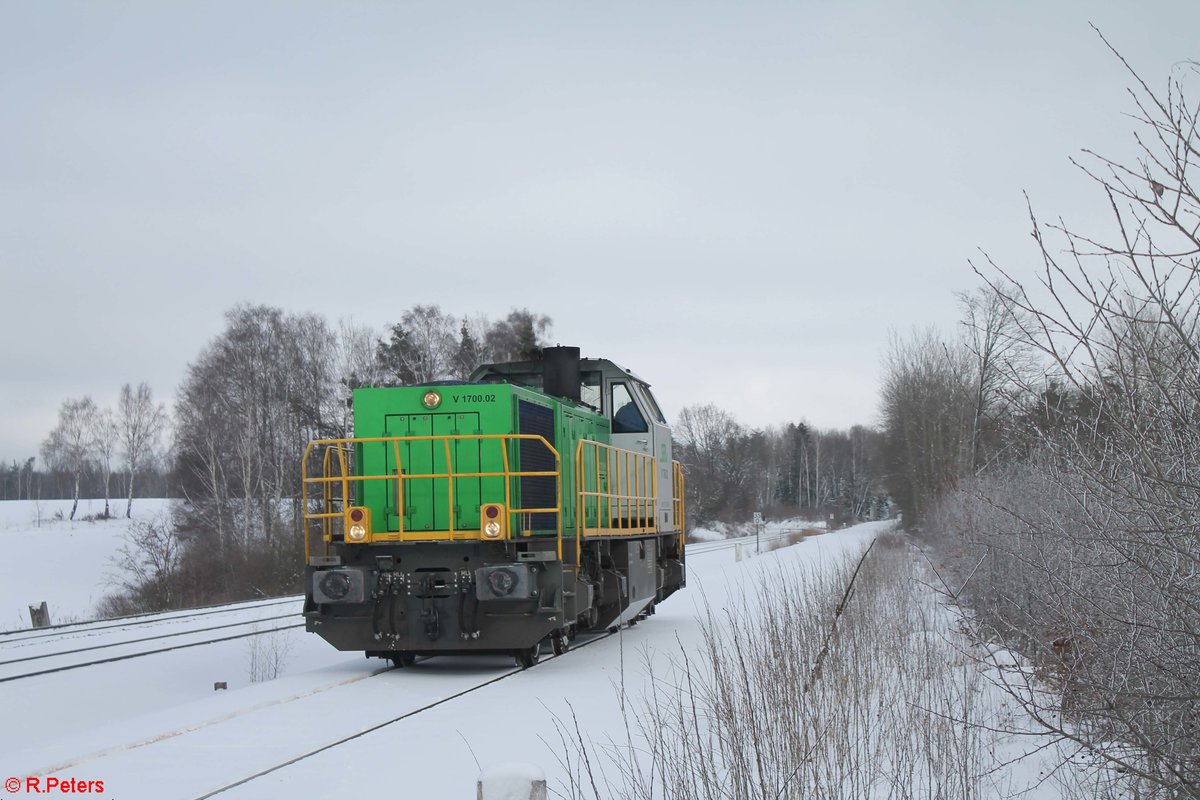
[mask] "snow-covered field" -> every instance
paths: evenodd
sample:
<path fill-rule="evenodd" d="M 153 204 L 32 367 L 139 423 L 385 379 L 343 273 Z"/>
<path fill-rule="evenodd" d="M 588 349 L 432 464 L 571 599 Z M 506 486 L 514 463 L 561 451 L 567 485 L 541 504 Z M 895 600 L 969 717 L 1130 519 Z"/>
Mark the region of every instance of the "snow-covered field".
<path fill-rule="evenodd" d="M 748 538 L 754 536 L 754 525 L 748 522 L 735 525 L 717 522 L 705 527 L 696 527 L 689 531 L 688 538 L 690 542 L 705 542 L 722 541 L 732 538 Z M 823 530 L 828 526 L 824 520 L 813 521 L 800 518 L 792 518 L 781 520 L 768 520 L 762 525 L 761 536 L 776 536 L 791 532 L 806 530 Z"/>
<path fill-rule="evenodd" d="M 404 670 L 385 669 L 386 663 L 336 651 L 299 628 L 5 682 L 23 666 L 2 663 L 33 654 L 173 633 L 188 624 L 198 627 L 284 614 L 294 606 L 244 607 L 184 623 L 177 614 L 140 624 L 136 632 L 104 622 L 65 631 L 70 637 L 32 644 L 29 631 L 0 638 L 0 704 L 7 724 L 0 726 L 0 777 L 48 776 L 104 781 L 105 795 L 117 798 L 200 798 L 220 789 L 229 798 L 340 798 L 385 793 L 418 798 L 474 798 L 475 780 L 483 766 L 512 762 L 534 763 L 545 770 L 553 788 L 566 780 L 556 723 L 570 727 L 576 714 L 593 741 L 622 737 L 625 723 L 619 698 L 639 696 L 647 686 L 645 662 L 702 649 L 701 613 L 744 603 L 743 588 L 758 586 L 792 565 L 823 570 L 860 551 L 890 523 L 871 523 L 808 538 L 795 545 L 749 557 L 720 542 L 689 547 L 688 588 L 660 606 L 657 615 L 612 637 L 580 637 L 570 652 L 514 674 L 510 658 L 433 658 Z M 255 652 L 283 654 L 285 667 L 277 679 L 251 683 L 249 663 Z M 213 691 L 216 681 L 228 682 L 228 691 Z"/>
<path fill-rule="evenodd" d="M 104 505 L 102 500 L 81 500 L 74 521 L 65 520 L 71 508 L 71 500 L 0 501 L 0 550 L 10 565 L 20 565 L 20 569 L 10 569 L 0 584 L 0 630 L 30 627 L 28 606 L 47 601 L 53 624 L 93 619 L 96 605 L 111 588 L 111 578 L 117 571 L 111 562 L 121 548 L 130 521 L 124 518 L 125 499 L 111 501 L 111 511 L 119 517 L 106 520 L 82 521 L 82 517 L 102 514 Z M 157 499 L 135 499 L 132 509 L 133 520 L 150 520 L 166 512 L 168 501 Z"/>

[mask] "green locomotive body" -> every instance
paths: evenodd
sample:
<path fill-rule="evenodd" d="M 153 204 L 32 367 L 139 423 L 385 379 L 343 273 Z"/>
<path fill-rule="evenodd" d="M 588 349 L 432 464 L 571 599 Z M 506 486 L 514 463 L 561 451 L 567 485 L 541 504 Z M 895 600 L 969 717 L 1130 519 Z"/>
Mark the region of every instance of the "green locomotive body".
<path fill-rule="evenodd" d="M 527 666 L 537 660 L 544 641 L 561 653 L 577 630 L 610 628 L 654 612 L 654 605 L 684 585 L 682 471 L 670 457 L 670 433 L 645 382 L 607 360 L 579 358 L 576 348 L 548 348 L 540 361 L 487 365 L 474 372 L 471 382 L 356 390 L 353 395 L 355 438 L 310 442 L 304 464 L 307 568 L 305 615 L 307 628 L 342 650 L 359 650 L 407 665 L 418 655 L 508 653 Z"/>

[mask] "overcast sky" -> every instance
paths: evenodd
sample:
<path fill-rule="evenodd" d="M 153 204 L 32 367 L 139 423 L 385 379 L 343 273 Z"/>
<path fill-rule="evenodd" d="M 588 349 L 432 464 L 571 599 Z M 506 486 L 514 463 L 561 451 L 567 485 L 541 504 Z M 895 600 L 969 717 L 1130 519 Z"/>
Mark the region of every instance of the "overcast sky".
<path fill-rule="evenodd" d="M 36 455 L 63 399 L 86 394 L 112 404 L 122 383 L 148 381 L 163 400 L 171 400 L 187 365 L 223 327 L 223 312 L 238 303 L 260 303 L 383 327 L 415 303 L 437 303 L 450 313 L 500 317 L 521 306 L 553 317 L 553 340 L 623 363 L 650 380 L 669 417 L 688 404 L 715 402 L 755 427 L 803 419 L 822 428 L 876 422 L 878 366 L 889 332 L 932 323 L 949 332 L 957 316 L 954 293 L 977 285 L 967 261 L 985 249 L 1017 274 L 1029 275 L 1035 262 L 1022 192 L 1028 191 L 1038 211 L 1102 231 L 1101 198 L 1067 159 L 1087 146 L 1124 159 L 1134 154 L 1125 73 L 1087 24 L 1094 21 L 1156 88 L 1186 59 L 1199 57 L 1200 2 L 1182 2 L 426 2 L 38 2 L 0 2 L 0 461 Z"/>

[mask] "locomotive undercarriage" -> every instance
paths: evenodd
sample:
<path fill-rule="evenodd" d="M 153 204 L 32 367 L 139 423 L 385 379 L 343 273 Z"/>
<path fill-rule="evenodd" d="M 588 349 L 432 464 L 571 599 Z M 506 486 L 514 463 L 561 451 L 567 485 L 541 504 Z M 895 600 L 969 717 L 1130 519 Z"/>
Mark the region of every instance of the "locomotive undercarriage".
<path fill-rule="evenodd" d="M 582 570 L 574 568 L 575 542 L 564 540 L 566 564 L 558 560 L 555 540 L 532 538 L 505 542 L 469 541 L 334 546 L 335 556 L 307 569 L 306 629 L 317 633 L 341 651 L 359 650 L 406 665 L 419 655 L 470 654 L 512 654 L 526 667 L 537 660 L 542 643 L 549 640 L 560 653 L 578 630 L 606 630 L 653 612 L 654 605 L 684 585 L 685 574 L 678 533 L 586 538 L 581 547 Z"/>

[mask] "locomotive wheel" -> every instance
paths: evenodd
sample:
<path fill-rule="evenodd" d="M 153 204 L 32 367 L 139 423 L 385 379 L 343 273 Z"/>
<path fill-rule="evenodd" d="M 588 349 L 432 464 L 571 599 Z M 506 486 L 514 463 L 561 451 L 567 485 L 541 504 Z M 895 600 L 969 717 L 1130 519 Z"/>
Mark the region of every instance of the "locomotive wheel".
<path fill-rule="evenodd" d="M 570 646 L 570 636 L 564 631 L 560 631 L 551 636 L 551 640 L 554 654 L 558 656 L 562 655 L 568 651 Z"/>
<path fill-rule="evenodd" d="M 415 662 L 415 655 L 407 652 L 400 652 L 391 654 L 390 659 L 396 668 L 403 668 L 412 666 Z"/>
<path fill-rule="evenodd" d="M 524 669 L 529 668 L 538 663 L 540 659 L 541 643 L 540 641 L 530 648 L 515 651 L 514 655 L 515 657 L 516 665 Z"/>

